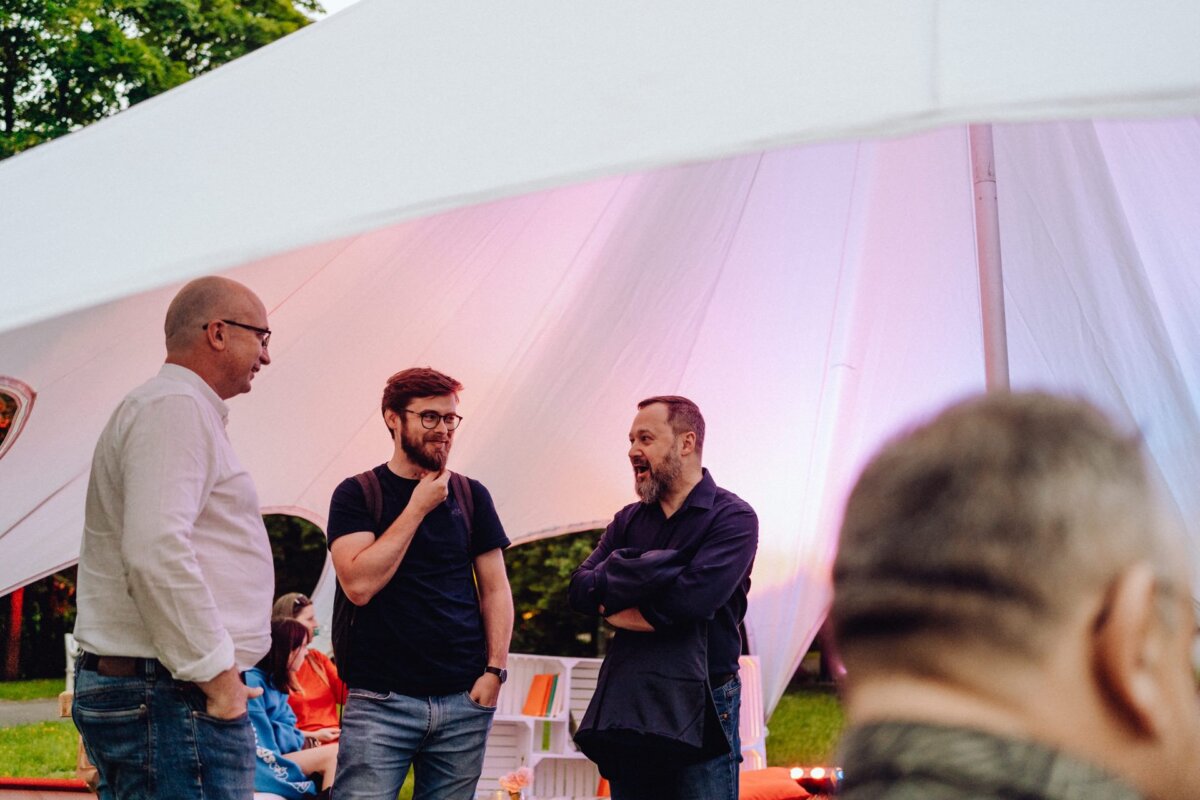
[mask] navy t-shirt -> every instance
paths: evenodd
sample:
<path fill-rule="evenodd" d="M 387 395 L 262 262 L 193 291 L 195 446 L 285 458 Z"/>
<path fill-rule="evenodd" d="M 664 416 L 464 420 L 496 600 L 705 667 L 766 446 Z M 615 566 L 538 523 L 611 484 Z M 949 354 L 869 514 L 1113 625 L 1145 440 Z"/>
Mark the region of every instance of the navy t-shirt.
<path fill-rule="evenodd" d="M 483 672 L 488 657 L 471 562 L 477 555 L 510 545 L 485 486 L 470 479 L 474 508 L 474 533 L 469 538 L 467 525 L 453 494 L 424 518 L 395 574 L 366 605 L 357 608 L 347 665 L 338 665 L 343 679 L 352 687 L 413 695 L 444 695 L 468 690 Z M 341 535 L 370 530 L 378 537 L 397 518 L 409 501 L 419 481 L 398 477 L 384 464 L 373 469 L 382 487 L 383 515 L 378 526 L 368 509 L 361 485 L 353 476 L 340 483 L 332 497 L 327 535 L 330 545 Z"/>

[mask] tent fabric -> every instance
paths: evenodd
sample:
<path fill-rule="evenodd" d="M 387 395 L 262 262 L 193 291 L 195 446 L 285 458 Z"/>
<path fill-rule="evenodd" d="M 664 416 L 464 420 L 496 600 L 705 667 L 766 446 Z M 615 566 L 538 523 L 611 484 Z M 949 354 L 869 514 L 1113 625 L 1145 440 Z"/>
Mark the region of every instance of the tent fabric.
<path fill-rule="evenodd" d="M 1164 4 L 1161 14 L 1067 4 L 1095 29 L 1056 37 L 1052 10 L 1018 2 L 1003 19 L 977 3 L 878 3 L 872 15 L 815 4 L 769 6 L 764 22 L 728 7 L 573 9 L 536 5 L 537 18 L 476 8 L 438 10 L 367 0 L 341 14 L 114 119 L 0 164 L 0 373 L 26 381 L 39 395 L 22 435 L 0 462 L 0 593 L 75 561 L 87 474 L 93 443 L 120 396 L 158 369 L 163 310 L 183 279 L 217 269 L 254 287 L 270 310 L 273 362 L 231 406 L 230 434 L 268 510 L 296 511 L 322 525 L 333 486 L 391 452 L 377 406 L 384 378 L 401 367 L 430 363 L 466 383 L 451 467 L 485 481 L 514 542 L 603 525 L 632 495 L 626 436 L 637 399 L 657 393 L 683 393 L 699 402 L 710 425 L 704 458 L 717 480 L 756 507 L 763 531 L 747 623 L 772 708 L 824 616 L 841 505 L 858 468 L 886 436 L 984 383 L 969 151 L 961 119 L 1073 118 L 1082 114 L 1200 114 L 1200 56 L 1175 37 L 1195 41 L 1200 15 L 1192 4 Z M 1200 262 L 1200 123 L 1185 115 L 1160 121 L 1001 123 L 994 127 L 1012 384 L 1082 392 L 1143 431 L 1165 489 L 1187 526 L 1195 558 L 1199 499 L 1195 299 Z M 985 23 L 1024 49 L 1000 71 L 966 45 Z M 895 139 L 854 137 L 929 126 L 930 131 Z M 1108 76 L 1095 42 L 1113 45 Z M 1066 40 L 1076 58 L 1056 70 Z"/>
<path fill-rule="evenodd" d="M 121 114 L 11 159 L 0 170 L 0 236 L 6 292 L 0 296 L 0 331 L 307 244 L 314 244 L 445 209 L 603 176 L 829 139 L 896 135 L 957 122 L 1196 114 L 1200 103 L 1200 5 L 1191 0 L 1162 0 L 1149 9 L 1122 1 L 863 0 L 859 2 L 715 2 L 700 10 L 684 0 L 648 4 L 623 0 L 587 9 L 544 1 L 494 6 L 365 0 L 349 9 Z M 67 225 L 70 235 L 47 235 Z"/>

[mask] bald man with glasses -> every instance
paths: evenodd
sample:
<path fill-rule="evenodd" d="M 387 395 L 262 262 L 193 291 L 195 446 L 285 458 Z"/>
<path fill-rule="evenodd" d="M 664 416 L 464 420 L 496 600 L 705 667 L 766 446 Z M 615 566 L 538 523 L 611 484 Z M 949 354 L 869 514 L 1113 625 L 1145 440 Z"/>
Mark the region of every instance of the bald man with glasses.
<path fill-rule="evenodd" d="M 165 318 L 166 362 L 156 377 L 129 393 L 115 410 L 96 445 L 88 489 L 78 575 L 78 614 L 74 634 L 83 652 L 77 663 L 73 717 L 101 779 L 100 798 L 247 798 L 253 790 L 255 740 L 247 714 L 247 699 L 262 692 L 246 688 L 239 673 L 255 665 L 270 647 L 270 615 L 274 581 L 273 560 L 253 481 L 236 457 L 226 433 L 227 399 L 249 391 L 256 374 L 269 363 L 267 313 L 259 298 L 241 283 L 212 275 L 186 284 L 171 302 Z"/>

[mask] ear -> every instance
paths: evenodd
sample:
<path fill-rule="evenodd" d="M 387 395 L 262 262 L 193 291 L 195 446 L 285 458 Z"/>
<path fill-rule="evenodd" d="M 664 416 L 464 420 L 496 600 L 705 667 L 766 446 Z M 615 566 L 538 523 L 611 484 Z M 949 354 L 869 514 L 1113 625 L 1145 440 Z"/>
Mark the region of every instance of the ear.
<path fill-rule="evenodd" d="M 1138 736 L 1153 736 L 1162 731 L 1166 721 L 1163 716 L 1170 702 L 1160 682 L 1163 660 L 1168 658 L 1166 628 L 1157 605 L 1157 579 L 1151 566 L 1143 562 L 1130 567 L 1119 575 L 1110 586 L 1093 632 L 1093 652 L 1096 675 L 1105 698 L 1118 717 L 1126 722 Z"/>
<path fill-rule="evenodd" d="M 695 452 L 696 435 L 694 431 L 687 431 L 680 435 L 680 455 L 685 456 Z"/>
<path fill-rule="evenodd" d="M 399 430 L 399 416 L 395 411 L 388 409 L 383 414 L 386 425 L 394 432 Z"/>
<path fill-rule="evenodd" d="M 204 330 L 207 342 L 211 348 L 218 351 L 224 351 L 227 347 L 228 341 L 227 337 L 228 333 L 226 326 L 221 320 L 210 320 Z"/>

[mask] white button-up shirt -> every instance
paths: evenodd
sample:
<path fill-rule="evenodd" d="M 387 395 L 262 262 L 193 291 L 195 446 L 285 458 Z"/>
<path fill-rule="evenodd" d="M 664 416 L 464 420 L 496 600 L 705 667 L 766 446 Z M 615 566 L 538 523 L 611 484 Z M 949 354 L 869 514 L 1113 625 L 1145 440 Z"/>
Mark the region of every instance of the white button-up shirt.
<path fill-rule="evenodd" d="M 76 639 L 84 650 L 95 654 L 158 658 L 178 680 L 205 681 L 234 665 L 241 671 L 254 665 L 270 649 L 270 614 L 274 584 L 272 556 L 254 484 L 234 454 L 226 432 L 227 406 L 199 375 L 183 367 L 166 363 L 157 376 L 128 394 L 111 417 L 96 446 L 86 500 L 85 522 L 78 573 Z"/>

